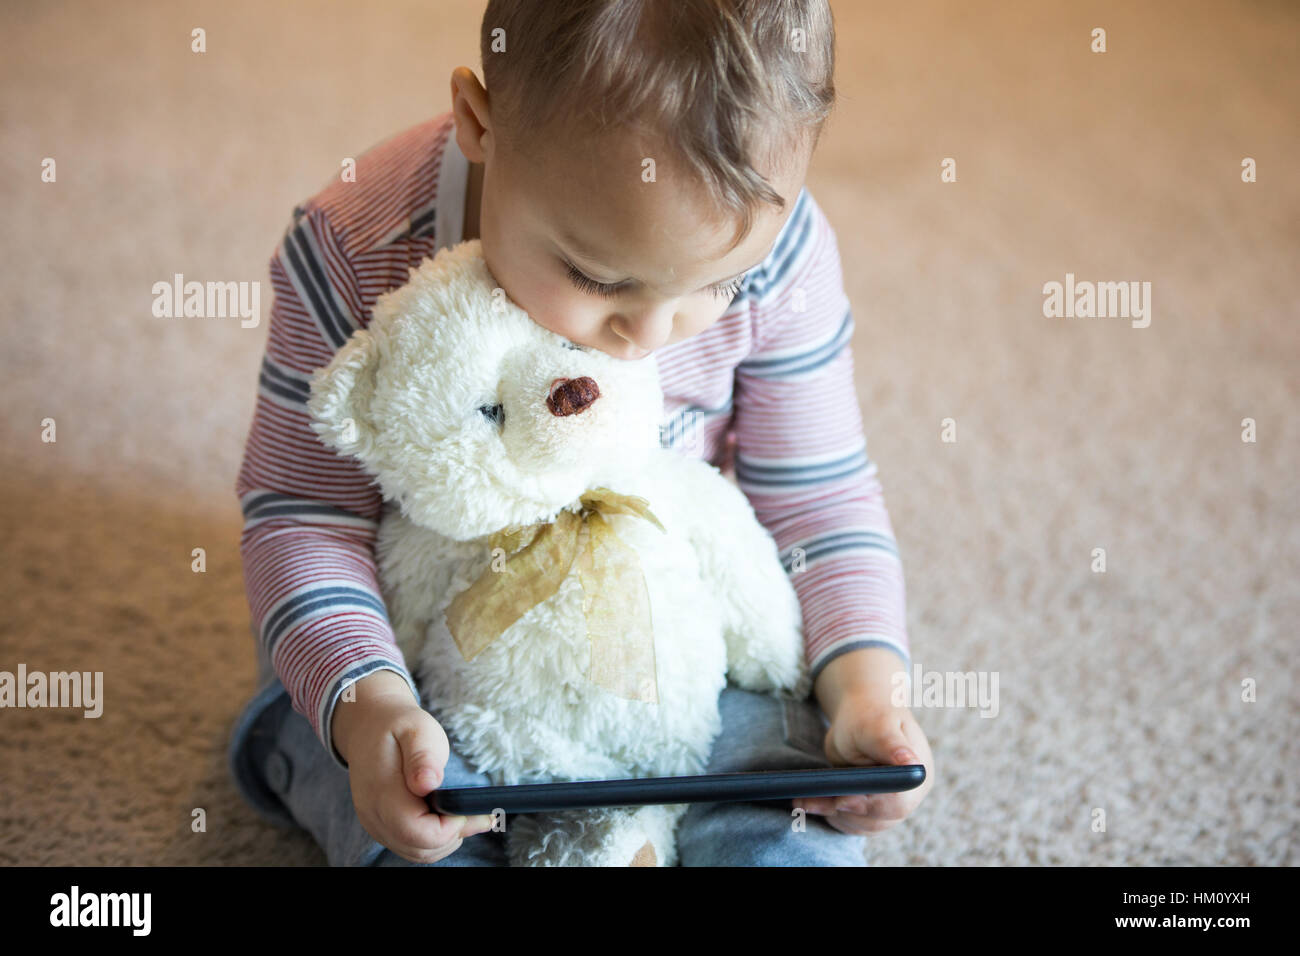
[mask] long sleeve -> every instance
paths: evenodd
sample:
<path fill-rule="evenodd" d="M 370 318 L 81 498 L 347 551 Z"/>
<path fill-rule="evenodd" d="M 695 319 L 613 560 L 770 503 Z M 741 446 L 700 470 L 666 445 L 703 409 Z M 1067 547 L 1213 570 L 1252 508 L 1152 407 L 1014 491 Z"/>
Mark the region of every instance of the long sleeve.
<path fill-rule="evenodd" d="M 337 701 L 350 683 L 381 669 L 400 672 L 417 694 L 396 642 L 379 587 L 374 547 L 382 505 L 381 493 L 358 463 L 327 448 L 310 428 L 306 403 L 312 371 L 324 365 L 359 326 L 364 310 L 356 276 L 322 211 L 310 203 L 298 208 L 269 264 L 274 296 L 255 410 L 235 488 L 245 517 L 240 547 L 253 629 L 265 657 L 288 692 L 295 710 L 307 717 L 321 742 L 338 766 L 348 766 L 332 744 L 331 721 Z"/>
<path fill-rule="evenodd" d="M 844 290 L 835 233 L 805 189 L 765 266 L 748 278 L 755 346 L 735 371 L 734 462 L 736 481 L 750 500 L 760 521 L 773 535 L 800 602 L 804 620 L 805 652 L 814 681 L 831 658 L 858 647 L 885 646 L 897 652 L 910 671 L 902 565 L 874 463 L 868 456 L 856 391 L 850 342 L 855 322 Z"/>

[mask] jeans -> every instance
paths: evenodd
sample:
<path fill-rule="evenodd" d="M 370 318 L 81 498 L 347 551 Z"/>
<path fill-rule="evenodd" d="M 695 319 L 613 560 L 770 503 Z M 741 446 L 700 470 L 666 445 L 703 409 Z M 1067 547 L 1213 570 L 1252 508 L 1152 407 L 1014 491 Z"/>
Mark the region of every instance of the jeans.
<path fill-rule="evenodd" d="M 322 848 L 331 866 L 506 866 L 505 833 L 491 831 L 470 836 L 451 854 L 432 864 L 414 864 L 377 843 L 359 822 L 352 800 L 348 772 L 331 761 L 306 718 L 294 710 L 278 679 L 263 689 L 245 709 L 235 727 L 229 751 L 231 769 L 244 799 L 271 821 L 306 829 Z M 792 805 L 788 801 L 692 803 L 676 830 L 680 866 L 865 866 L 865 836 L 848 835 L 831 828 L 819 815 L 807 814 L 802 828 L 793 827 Z M 706 772 L 828 768 L 822 743 L 828 723 L 814 700 L 795 701 L 728 685 L 720 695 L 721 732 L 714 744 Z M 492 782 L 463 759 L 453 747 L 444 770 L 444 787 L 487 786 Z"/>

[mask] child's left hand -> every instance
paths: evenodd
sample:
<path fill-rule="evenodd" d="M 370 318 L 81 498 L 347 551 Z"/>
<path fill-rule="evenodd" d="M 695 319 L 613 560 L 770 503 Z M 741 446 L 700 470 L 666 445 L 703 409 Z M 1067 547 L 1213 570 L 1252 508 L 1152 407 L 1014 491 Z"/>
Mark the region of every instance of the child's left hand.
<path fill-rule="evenodd" d="M 934 763 L 928 740 L 908 708 L 892 706 L 887 702 L 849 696 L 842 700 L 825 737 L 824 746 L 827 757 L 833 765 L 900 765 L 922 763 L 926 770 L 926 779 L 920 787 L 899 793 L 866 794 L 795 799 L 794 806 L 825 817 L 828 824 L 846 834 L 861 835 L 882 831 L 902 821 L 922 802 L 934 783 Z"/>

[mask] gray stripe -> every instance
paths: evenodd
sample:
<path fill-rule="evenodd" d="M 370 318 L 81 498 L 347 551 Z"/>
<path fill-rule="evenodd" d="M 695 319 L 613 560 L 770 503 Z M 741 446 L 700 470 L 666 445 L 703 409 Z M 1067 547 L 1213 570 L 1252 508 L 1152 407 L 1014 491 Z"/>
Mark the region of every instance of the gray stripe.
<path fill-rule="evenodd" d="M 831 661 L 845 653 L 862 648 L 873 647 L 886 647 L 896 652 L 906 666 L 906 670 L 910 673 L 912 666 L 911 660 L 901 648 L 895 644 L 879 639 L 865 639 L 847 642 L 836 646 L 823 660 L 819 661 L 810 674 L 810 679 L 814 684 L 826 666 Z"/>
<path fill-rule="evenodd" d="M 822 366 L 835 359 L 851 339 L 854 326 L 854 320 L 851 308 L 846 311 L 839 326 L 831 339 L 806 351 L 790 355 L 767 358 L 746 359 L 738 365 L 738 370 L 758 377 L 777 378 L 806 373 Z"/>
<path fill-rule="evenodd" d="M 326 503 L 273 492 L 256 493 L 245 500 L 242 505 L 245 521 L 270 517 L 296 516 L 320 518 L 329 517 L 359 524 L 374 525 L 375 522 L 351 511 Z"/>
<path fill-rule="evenodd" d="M 815 465 L 798 464 L 788 465 L 758 465 L 748 462 L 740 453 L 736 455 L 735 468 L 737 480 L 742 483 L 774 485 L 793 484 L 802 485 L 834 480 L 848 476 L 869 467 L 871 463 L 864 449 L 848 456 Z"/>
<path fill-rule="evenodd" d="M 812 229 L 812 209 L 807 188 L 804 186 L 796 200 L 795 207 L 776 242 L 772 252 L 761 266 L 751 272 L 748 287 L 749 298 L 761 299 L 786 279 L 788 272 Z"/>
<path fill-rule="evenodd" d="M 269 654 L 282 634 L 296 622 L 323 608 L 332 608 L 340 610 L 351 608 L 376 612 L 382 619 L 387 620 L 387 610 L 381 599 L 370 592 L 358 587 L 337 585 L 325 585 L 297 595 L 290 599 L 268 618 L 263 627 L 263 642 Z"/>
<path fill-rule="evenodd" d="M 305 405 L 310 395 L 310 387 L 308 383 L 290 378 L 272 364 L 268 356 L 263 360 L 259 381 L 260 386 L 277 395 L 298 404 Z"/>
<path fill-rule="evenodd" d="M 411 219 L 410 238 L 418 238 L 428 235 L 433 235 L 436 230 L 436 205 Z"/>
<path fill-rule="evenodd" d="M 836 553 L 872 550 L 884 551 L 898 557 L 896 542 L 888 535 L 866 532 L 846 532 L 830 535 L 823 538 L 815 538 L 804 544 L 793 546 L 781 554 L 781 561 L 786 571 L 791 573 L 794 561 L 793 549 L 798 546 L 804 549 L 804 562 L 808 563 L 825 556 Z"/>
<path fill-rule="evenodd" d="M 317 320 L 326 340 L 337 349 L 347 342 L 351 335 L 352 329 L 335 302 L 331 293 L 331 288 L 325 271 L 314 255 L 304 226 L 296 224 L 286 232 L 283 245 L 286 260 L 309 301 L 305 303 Z"/>

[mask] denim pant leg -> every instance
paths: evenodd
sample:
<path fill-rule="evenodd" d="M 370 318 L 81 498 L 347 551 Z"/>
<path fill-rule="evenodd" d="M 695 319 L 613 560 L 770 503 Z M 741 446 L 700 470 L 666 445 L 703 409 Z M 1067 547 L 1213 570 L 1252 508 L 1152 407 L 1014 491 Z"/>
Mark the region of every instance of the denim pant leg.
<path fill-rule="evenodd" d="M 488 832 L 467 837 L 456 851 L 432 864 L 414 864 L 375 841 L 359 822 L 352 799 L 348 772 L 334 763 L 314 733 L 308 720 L 293 709 L 286 694 L 269 706 L 252 729 L 248 743 L 251 763 L 270 789 L 276 794 L 296 822 L 311 834 L 324 851 L 330 866 L 507 866 L 503 833 Z M 453 749 L 445 766 L 443 787 L 486 786 L 491 783 L 487 776 L 474 771 Z"/>
<path fill-rule="evenodd" d="M 680 866 L 865 866 L 866 837 L 845 834 L 831 827 L 820 815 L 805 814 L 803 830 L 797 830 L 791 800 L 691 804 L 676 832 Z M 707 773 L 765 770 L 817 769 L 830 767 L 822 746 L 828 724 L 814 698 L 799 702 L 728 685 L 720 696 L 721 731 L 713 747 Z"/>

